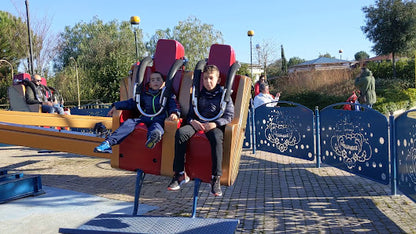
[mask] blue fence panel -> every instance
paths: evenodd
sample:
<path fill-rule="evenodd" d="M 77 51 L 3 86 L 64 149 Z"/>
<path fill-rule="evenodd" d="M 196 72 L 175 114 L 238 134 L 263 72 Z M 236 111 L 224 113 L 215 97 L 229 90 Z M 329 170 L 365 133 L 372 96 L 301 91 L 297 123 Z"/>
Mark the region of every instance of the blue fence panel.
<path fill-rule="evenodd" d="M 276 107 L 268 107 L 267 105 L 263 105 L 255 109 L 255 123 L 256 149 L 300 158 L 310 160 L 314 160 L 315 156 L 314 152 L 315 148 L 314 141 L 314 118 L 313 111 L 297 103 L 283 101 L 279 101 Z"/>
<path fill-rule="evenodd" d="M 407 196 L 416 202 L 416 110 L 411 110 L 413 111 L 408 111 L 399 116 L 395 120 L 395 124 L 396 130 L 395 134 L 396 138 L 396 149 L 397 161 L 398 171 L 397 169 L 398 189 L 401 191 Z"/>
<path fill-rule="evenodd" d="M 363 111 L 351 111 L 334 108 L 341 106 L 346 103 L 338 103 L 329 106 L 320 111 L 320 116 L 321 132 L 320 137 L 322 157 L 322 162 L 361 176 L 374 180 L 383 184 L 389 184 L 389 151 L 388 122 L 386 117 L 380 113 L 374 110 L 365 108 L 361 106 Z"/>

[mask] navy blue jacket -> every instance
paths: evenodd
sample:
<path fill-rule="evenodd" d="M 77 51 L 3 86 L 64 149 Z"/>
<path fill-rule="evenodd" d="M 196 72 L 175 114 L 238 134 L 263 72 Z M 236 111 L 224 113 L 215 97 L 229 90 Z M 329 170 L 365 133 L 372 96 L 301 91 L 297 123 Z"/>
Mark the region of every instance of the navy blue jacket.
<path fill-rule="evenodd" d="M 143 92 L 140 96 L 140 101 L 141 107 L 144 112 L 148 114 L 154 114 L 159 110 L 161 105 L 160 100 L 161 90 L 153 90 L 149 89 L 148 91 Z M 140 116 L 140 117 L 144 122 L 153 121 L 159 122 L 164 127 L 164 121 L 170 114 L 175 113 L 180 117 L 180 111 L 176 102 L 174 94 L 168 99 L 165 111 L 154 117 Z M 133 98 L 126 100 L 113 103 L 113 106 L 118 110 L 131 110 L 138 111 L 137 104 Z"/>
<path fill-rule="evenodd" d="M 222 96 L 224 89 L 218 84 L 212 91 L 207 91 L 204 86 L 199 95 L 198 102 L 198 110 L 201 115 L 206 118 L 210 118 L 214 117 L 219 113 L 220 109 L 220 104 Z M 226 125 L 231 122 L 234 117 L 234 105 L 231 99 L 227 104 L 224 112 L 222 116 L 212 122 L 216 123 L 217 127 Z M 187 121 L 189 124 L 191 120 L 197 120 L 201 122 L 201 123 L 206 122 L 199 119 L 195 113 L 192 106 L 189 112 L 187 117 Z"/>

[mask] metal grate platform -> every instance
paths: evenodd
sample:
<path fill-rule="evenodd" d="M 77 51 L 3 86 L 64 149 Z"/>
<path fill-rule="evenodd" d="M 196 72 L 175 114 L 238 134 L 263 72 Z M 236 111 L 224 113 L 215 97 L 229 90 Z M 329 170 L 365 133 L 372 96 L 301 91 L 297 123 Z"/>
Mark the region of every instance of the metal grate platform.
<path fill-rule="evenodd" d="M 0 204 L 5 203 L 10 201 L 28 196 L 35 196 L 43 194 L 45 192 L 42 190 L 41 175 L 36 175 L 24 176 L 23 173 L 10 173 L 6 170 L 0 170 Z"/>
<path fill-rule="evenodd" d="M 84 224 L 77 229 L 63 228 L 58 229 L 60 233 L 75 234 L 84 233 L 159 233 L 234 233 L 240 220 L 230 219 L 208 219 L 200 218 L 178 217 L 166 217 L 144 216 L 132 216 L 108 214 L 102 214 Z"/>

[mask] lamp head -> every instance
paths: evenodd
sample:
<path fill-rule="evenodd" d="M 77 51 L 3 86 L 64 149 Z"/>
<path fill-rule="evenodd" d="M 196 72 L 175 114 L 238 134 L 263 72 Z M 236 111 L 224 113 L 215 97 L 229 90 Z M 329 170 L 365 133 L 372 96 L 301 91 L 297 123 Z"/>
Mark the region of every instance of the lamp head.
<path fill-rule="evenodd" d="M 138 25 L 140 22 L 140 17 L 136 16 L 132 16 L 130 19 L 131 26 L 132 25 Z"/>

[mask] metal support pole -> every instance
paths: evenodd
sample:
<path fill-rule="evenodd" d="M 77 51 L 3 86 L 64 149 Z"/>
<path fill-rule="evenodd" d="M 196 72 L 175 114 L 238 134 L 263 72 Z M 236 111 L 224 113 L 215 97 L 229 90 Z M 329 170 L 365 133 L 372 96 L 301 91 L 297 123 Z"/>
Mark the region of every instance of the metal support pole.
<path fill-rule="evenodd" d="M 251 117 L 252 133 L 252 142 L 253 142 L 252 146 L 253 148 L 252 153 L 255 154 L 256 152 L 256 136 L 255 119 L 255 110 L 254 105 L 254 104 L 250 106 L 252 106 L 251 113 Z"/>
<path fill-rule="evenodd" d="M 320 138 L 320 124 L 319 109 L 317 105 L 315 108 L 315 127 L 316 133 L 315 137 L 316 153 L 316 167 L 319 168 L 320 168 L 321 158 Z"/>
<path fill-rule="evenodd" d="M 14 73 L 13 66 L 10 62 L 6 61 L 8 60 L 0 59 L 0 63 L 3 62 L 7 63 L 11 68 L 11 75 L 13 81 Z"/>
<path fill-rule="evenodd" d="M 80 108 L 80 87 L 79 82 L 78 67 L 76 62 L 76 68 L 75 66 L 76 70 L 76 74 L 77 90 L 78 108 Z"/>
<path fill-rule="evenodd" d="M 139 59 L 138 45 L 137 40 L 137 33 L 138 26 L 140 22 L 140 17 L 136 16 L 133 16 L 130 18 L 130 22 L 133 28 L 134 32 L 135 41 L 136 57 L 136 63 Z M 136 26 L 137 26 L 137 27 L 133 27 Z"/>
<path fill-rule="evenodd" d="M 134 206 L 133 213 L 132 215 L 136 216 L 138 213 L 139 201 L 141 188 L 143 184 L 144 176 L 145 178 L 145 174 L 141 169 L 137 170 L 136 182 L 135 193 Z"/>
<path fill-rule="evenodd" d="M 197 178 L 195 178 L 194 194 L 193 205 L 192 214 L 191 218 L 195 218 L 196 214 L 197 205 L 199 190 L 201 182 L 201 180 Z"/>
<path fill-rule="evenodd" d="M 30 68 L 30 71 L 32 76 L 34 75 L 33 58 L 32 40 L 31 37 L 30 23 L 29 10 L 29 4 L 28 0 L 25 0 L 26 7 L 27 19 L 28 36 L 29 44 L 29 53 L 30 57 L 29 58 L 30 64 L 28 64 Z"/>
<path fill-rule="evenodd" d="M 253 80 L 253 71 L 252 56 L 252 36 L 250 36 L 250 57 L 251 71 L 251 77 Z"/>
<path fill-rule="evenodd" d="M 391 168 L 391 191 L 392 195 L 397 195 L 397 159 L 395 143 L 396 141 L 395 130 L 395 126 L 394 117 L 392 113 L 391 112 L 389 117 L 390 137 L 390 148 Z"/>
<path fill-rule="evenodd" d="M 78 66 L 77 62 L 74 57 L 70 57 L 69 59 L 74 61 L 75 63 L 76 80 L 77 84 L 77 93 L 78 109 L 80 106 L 80 92 L 79 79 L 78 70 Z"/>
<path fill-rule="evenodd" d="M 135 27 L 134 31 L 135 43 L 136 57 L 136 61 L 140 60 L 139 59 L 138 45 L 137 40 L 137 32 Z"/>

